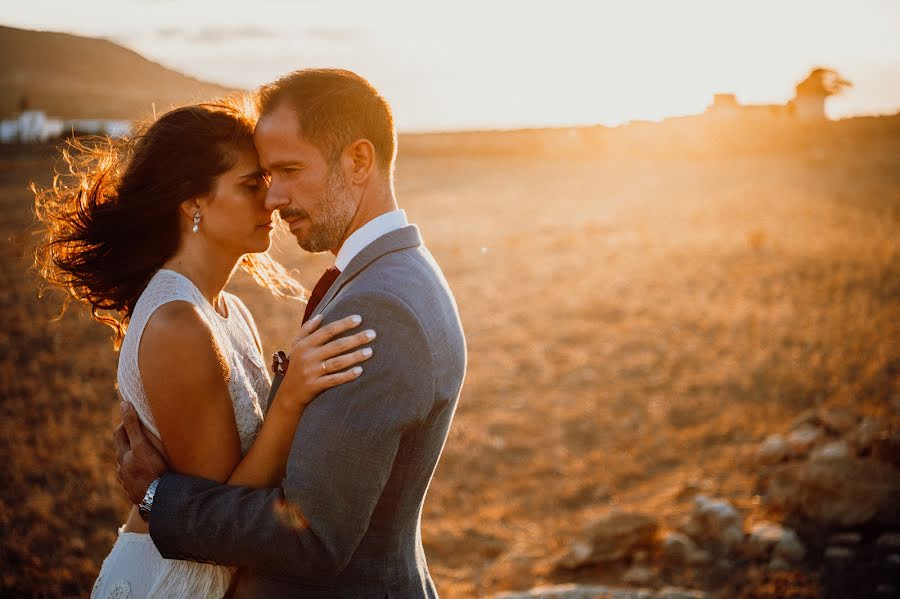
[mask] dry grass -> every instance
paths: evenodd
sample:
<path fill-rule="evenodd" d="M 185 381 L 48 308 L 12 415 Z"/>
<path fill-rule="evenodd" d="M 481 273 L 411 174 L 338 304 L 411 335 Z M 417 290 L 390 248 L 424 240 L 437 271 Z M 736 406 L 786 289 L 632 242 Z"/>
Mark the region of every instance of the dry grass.
<path fill-rule="evenodd" d="M 675 524 L 696 488 L 727 497 L 752 518 L 760 514 L 749 457 L 756 443 L 805 409 L 826 404 L 850 405 L 879 418 L 896 418 L 900 393 L 898 224 L 900 216 L 900 118 L 834 123 L 798 141 L 782 126 L 765 152 L 766 132 L 746 131 L 757 141 L 740 151 L 642 152 L 632 144 L 617 152 L 613 137 L 590 149 L 554 155 L 539 133 L 521 134 L 507 151 L 480 151 L 476 136 L 402 139 L 397 194 L 443 267 L 458 300 L 468 339 L 470 366 L 457 417 L 426 503 L 423 535 L 431 569 L 443 597 L 454 599 L 565 579 L 551 570 L 552 558 L 589 518 L 616 504 L 654 511 L 667 527 Z M 48 179 L 48 152 L 5 153 L 0 166 L 0 200 L 3 209 L 2 290 L 0 453 L 8 465 L 0 475 L 0 588 L 22 594 L 78 595 L 88 590 L 127 507 L 115 480 L 111 439 L 117 408 L 113 386 L 116 359 L 107 332 L 76 309 L 51 322 L 60 302 L 37 298 L 28 265 L 29 178 Z M 233 284 L 256 315 L 268 351 L 289 340 L 301 307 L 271 299 L 242 278 Z M 311 284 L 330 260 L 323 256 L 305 257 L 283 240 L 278 253 Z M 615 571 L 592 571 L 578 576 L 607 580 Z"/>

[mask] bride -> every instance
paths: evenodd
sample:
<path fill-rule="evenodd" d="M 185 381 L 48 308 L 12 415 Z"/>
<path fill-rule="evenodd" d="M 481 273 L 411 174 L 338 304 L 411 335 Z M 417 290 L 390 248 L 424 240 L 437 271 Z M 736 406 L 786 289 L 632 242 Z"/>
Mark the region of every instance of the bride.
<path fill-rule="evenodd" d="M 173 471 L 243 486 L 268 487 L 279 485 L 296 428 L 305 407 L 320 391 L 358 378 L 372 349 L 358 349 L 375 335 L 371 331 L 335 338 L 359 326 L 361 318 L 352 316 L 320 328 L 318 318 L 304 324 L 293 348 L 294 362 L 271 406 L 266 405 L 270 384 L 257 328 L 244 303 L 223 289 L 238 265 L 278 296 L 299 297 L 303 290 L 267 252 L 274 224 L 272 212 L 263 206 L 267 187 L 252 141 L 253 123 L 228 104 L 202 104 L 171 110 L 127 142 L 87 145 L 74 142 L 64 154 L 71 176 L 69 183 L 59 180 L 49 189 L 35 189 L 37 214 L 47 230 L 35 260 L 44 278 L 90 306 L 94 319 L 113 328 L 119 355 L 117 382 L 120 393 L 159 442 Z M 92 594 L 94 598 L 222 597 L 228 589 L 233 568 L 161 558 L 137 509 L 134 505 L 98 575 Z"/>

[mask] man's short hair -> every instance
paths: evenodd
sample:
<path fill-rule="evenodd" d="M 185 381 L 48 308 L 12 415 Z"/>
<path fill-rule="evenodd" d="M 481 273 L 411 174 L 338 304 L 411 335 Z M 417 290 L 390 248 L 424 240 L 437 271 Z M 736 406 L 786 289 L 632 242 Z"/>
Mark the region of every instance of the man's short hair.
<path fill-rule="evenodd" d="M 396 150 L 396 138 L 390 105 L 366 79 L 348 70 L 327 68 L 298 70 L 260 88 L 257 94 L 257 110 L 261 117 L 285 103 L 297 113 L 301 135 L 316 146 L 330 164 L 335 164 L 346 146 L 357 139 L 368 139 L 374 146 L 377 164 L 388 173 L 392 172 Z"/>

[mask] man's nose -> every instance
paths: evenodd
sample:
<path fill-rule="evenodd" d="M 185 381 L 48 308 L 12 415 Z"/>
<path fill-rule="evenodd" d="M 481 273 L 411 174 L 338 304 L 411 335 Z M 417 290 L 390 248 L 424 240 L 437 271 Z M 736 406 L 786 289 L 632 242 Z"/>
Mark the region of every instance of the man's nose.
<path fill-rule="evenodd" d="M 273 211 L 289 204 L 289 198 L 283 191 L 280 185 L 278 185 L 273 182 L 270 186 L 266 193 L 264 205 L 268 210 Z"/>

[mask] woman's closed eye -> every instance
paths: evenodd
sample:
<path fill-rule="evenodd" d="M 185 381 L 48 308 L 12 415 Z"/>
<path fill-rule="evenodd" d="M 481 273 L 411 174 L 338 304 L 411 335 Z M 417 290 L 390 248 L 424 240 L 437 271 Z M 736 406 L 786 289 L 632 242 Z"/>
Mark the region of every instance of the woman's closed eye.
<path fill-rule="evenodd" d="M 268 179 L 261 175 L 261 176 L 251 179 L 246 180 L 243 184 L 244 186 L 252 191 L 257 191 L 268 187 Z"/>

